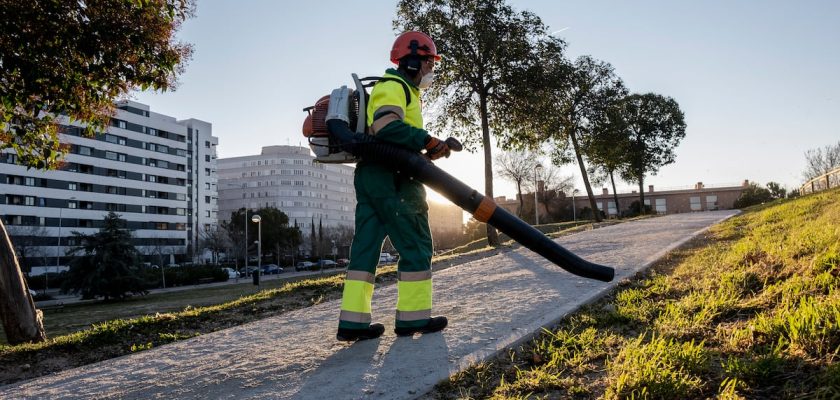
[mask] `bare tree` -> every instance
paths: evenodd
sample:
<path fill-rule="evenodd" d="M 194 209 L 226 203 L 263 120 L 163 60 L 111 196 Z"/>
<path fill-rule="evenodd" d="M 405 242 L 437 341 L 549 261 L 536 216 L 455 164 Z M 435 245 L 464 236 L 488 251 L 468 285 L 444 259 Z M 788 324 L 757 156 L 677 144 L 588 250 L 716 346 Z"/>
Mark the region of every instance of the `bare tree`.
<path fill-rule="evenodd" d="M 231 247 L 227 232 L 219 226 L 214 225 L 209 228 L 211 229 L 200 229 L 199 234 L 201 247 L 210 251 L 212 258 L 212 263 L 216 264 L 218 263 L 219 253 Z"/>
<path fill-rule="evenodd" d="M 806 164 L 806 169 L 803 173 L 805 180 L 809 180 L 827 173 L 835 168 L 840 167 L 840 140 L 834 145 L 827 145 L 822 148 L 810 149 L 805 152 Z"/>
<path fill-rule="evenodd" d="M 517 190 L 517 197 L 519 201 L 519 205 L 517 210 L 517 214 L 521 219 L 524 200 L 522 194 L 524 189 L 532 188 L 536 190 L 533 184 L 535 167 L 540 163 L 535 154 L 531 152 L 521 151 L 509 151 L 499 155 L 495 161 L 496 171 L 500 177 L 516 184 Z"/>
<path fill-rule="evenodd" d="M 571 175 L 564 175 L 559 167 L 550 163 L 544 163 L 545 166 L 540 174 L 540 179 L 543 183 L 542 191 L 538 192 L 538 201 L 546 208 L 546 213 L 550 216 L 557 217 L 564 206 L 565 192 L 573 188 L 574 177 Z M 553 220 L 558 218 L 552 218 Z"/>
<path fill-rule="evenodd" d="M 27 272 L 31 272 L 31 260 L 37 257 L 42 257 L 46 258 L 49 255 L 44 252 L 44 239 L 50 237 L 47 231 L 44 227 L 36 225 L 25 226 L 15 225 L 8 228 L 9 235 L 22 268 Z"/>

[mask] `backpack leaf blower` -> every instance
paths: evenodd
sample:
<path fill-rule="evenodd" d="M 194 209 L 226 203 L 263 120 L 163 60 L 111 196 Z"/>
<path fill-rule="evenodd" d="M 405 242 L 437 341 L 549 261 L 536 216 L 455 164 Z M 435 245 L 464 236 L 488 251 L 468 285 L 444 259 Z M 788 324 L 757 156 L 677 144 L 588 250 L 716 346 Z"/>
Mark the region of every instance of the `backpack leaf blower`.
<path fill-rule="evenodd" d="M 320 162 L 354 162 L 360 159 L 380 164 L 409 175 L 428 186 L 471 214 L 479 221 L 488 223 L 526 247 L 571 273 L 583 277 L 608 282 L 614 278 L 614 269 L 584 260 L 547 237 L 541 232 L 495 204 L 493 200 L 483 195 L 437 167 L 423 154 L 413 152 L 397 145 L 385 143 L 366 133 L 365 113 L 368 97 L 365 81 L 377 78 L 360 78 L 353 73 L 356 90 L 343 86 L 332 91 L 331 95 L 322 97 L 314 106 L 303 109 L 309 113 L 304 124 L 304 135 L 310 138 L 310 145 Z M 450 138 L 446 142 L 454 150 L 461 147 L 457 140 Z"/>

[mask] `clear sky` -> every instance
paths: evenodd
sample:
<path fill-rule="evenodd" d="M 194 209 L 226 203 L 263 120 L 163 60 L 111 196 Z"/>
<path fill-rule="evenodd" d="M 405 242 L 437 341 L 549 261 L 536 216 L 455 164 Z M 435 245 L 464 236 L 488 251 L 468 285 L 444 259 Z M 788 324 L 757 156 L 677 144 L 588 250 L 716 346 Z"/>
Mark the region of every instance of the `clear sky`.
<path fill-rule="evenodd" d="M 685 113 L 688 133 L 677 150 L 676 162 L 646 180 L 658 188 L 687 186 L 699 181 L 709 184 L 739 183 L 745 179 L 765 183 L 773 180 L 795 189 L 802 181 L 804 151 L 840 141 L 840 1 L 602 1 L 510 0 L 513 7 L 534 12 L 568 44 L 568 56 L 591 55 L 612 64 L 631 92 L 653 92 L 673 97 Z M 194 45 L 195 53 L 175 92 L 134 94 L 135 99 L 151 106 L 152 110 L 179 118 L 198 118 L 212 123 L 220 158 L 260 153 L 262 145 L 305 144 L 300 128 L 305 114 L 301 110 L 335 87 L 351 83 L 350 72 L 376 76 L 389 67 L 388 54 L 395 34 L 392 24 L 397 2 L 381 0 L 358 2 L 327 0 L 311 2 L 198 0 L 197 16 L 185 24 L 178 37 Z M 484 186 L 482 157 L 478 154 L 459 154 L 436 164 L 480 191 Z M 495 195 L 513 196 L 516 190 L 511 183 L 495 178 Z M 577 187 L 583 189 L 575 164 L 563 168 L 577 177 Z M 619 191 L 629 191 L 633 185 L 620 182 Z M 431 132 L 445 138 L 446 132 Z"/>

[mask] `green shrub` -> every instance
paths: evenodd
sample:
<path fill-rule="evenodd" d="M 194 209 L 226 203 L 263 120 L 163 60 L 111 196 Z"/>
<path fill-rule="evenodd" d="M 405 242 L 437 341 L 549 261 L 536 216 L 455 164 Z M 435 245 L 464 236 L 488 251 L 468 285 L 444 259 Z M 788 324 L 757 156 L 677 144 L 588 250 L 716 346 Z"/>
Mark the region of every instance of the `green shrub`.
<path fill-rule="evenodd" d="M 772 201 L 773 199 L 772 195 L 770 191 L 752 182 L 742 193 L 740 197 L 734 203 L 733 207 L 738 208 L 743 208 Z"/>

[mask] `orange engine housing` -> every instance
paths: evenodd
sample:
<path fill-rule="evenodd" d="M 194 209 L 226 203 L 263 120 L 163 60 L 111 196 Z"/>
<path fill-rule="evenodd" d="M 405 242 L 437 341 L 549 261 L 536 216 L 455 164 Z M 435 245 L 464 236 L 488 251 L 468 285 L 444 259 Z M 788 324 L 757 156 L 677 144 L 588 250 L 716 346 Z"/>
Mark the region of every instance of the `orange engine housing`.
<path fill-rule="evenodd" d="M 329 135 L 325 122 L 329 104 L 329 95 L 321 97 L 309 110 L 309 113 L 303 122 L 302 132 L 305 137 L 320 137 Z"/>

